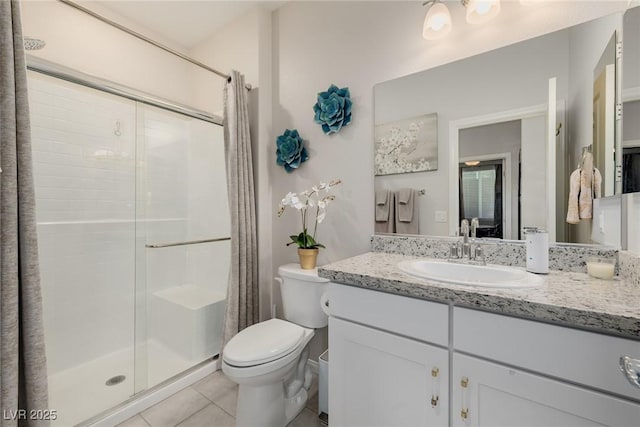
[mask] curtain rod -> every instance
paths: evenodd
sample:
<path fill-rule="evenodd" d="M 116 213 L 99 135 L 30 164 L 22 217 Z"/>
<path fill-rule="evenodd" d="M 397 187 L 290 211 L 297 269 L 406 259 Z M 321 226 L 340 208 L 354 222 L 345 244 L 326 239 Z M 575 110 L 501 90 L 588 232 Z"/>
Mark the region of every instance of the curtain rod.
<path fill-rule="evenodd" d="M 68 6 L 72 7 L 93 17 L 101 21 L 133 36 L 180 58 L 224 78 L 228 81 L 231 81 L 231 77 L 227 74 L 221 72 L 210 67 L 205 64 L 169 47 L 164 45 L 133 30 L 92 11 L 70 0 L 57 0 L 60 2 Z M 247 89 L 251 89 L 250 85 L 247 85 Z"/>

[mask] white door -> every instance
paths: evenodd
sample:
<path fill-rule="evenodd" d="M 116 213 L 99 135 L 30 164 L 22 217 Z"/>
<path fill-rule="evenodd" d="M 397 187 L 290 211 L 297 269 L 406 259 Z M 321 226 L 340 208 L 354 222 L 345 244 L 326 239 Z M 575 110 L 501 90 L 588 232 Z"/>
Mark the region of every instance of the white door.
<path fill-rule="evenodd" d="M 379 426 L 390 427 L 413 426 L 444 426 L 448 424 L 448 354 L 446 350 L 417 341 L 331 317 L 329 323 L 329 346 L 331 353 L 329 376 L 329 419 L 332 427 Z"/>
<path fill-rule="evenodd" d="M 453 359 L 452 426 L 531 427 L 610 426 L 628 427 L 637 425 L 640 418 L 640 405 L 572 385 L 527 373 L 501 365 L 462 355 L 455 353 Z"/>

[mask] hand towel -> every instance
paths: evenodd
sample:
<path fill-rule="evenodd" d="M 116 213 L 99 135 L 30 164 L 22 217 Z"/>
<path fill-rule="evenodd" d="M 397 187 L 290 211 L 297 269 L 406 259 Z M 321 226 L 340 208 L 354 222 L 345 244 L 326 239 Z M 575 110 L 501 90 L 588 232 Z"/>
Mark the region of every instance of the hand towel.
<path fill-rule="evenodd" d="M 375 213 L 376 217 L 374 229 L 376 233 L 395 233 L 395 195 L 393 191 L 381 190 L 386 192 L 385 205 L 379 206 L 377 203 L 378 197 L 376 191 L 376 198 Z M 385 220 L 378 220 L 378 214 L 379 208 L 385 208 L 386 215 Z M 380 216 L 381 218 L 384 216 Z"/>
<path fill-rule="evenodd" d="M 391 192 L 388 190 L 377 190 L 375 193 L 376 204 L 375 209 L 375 222 L 385 222 L 389 220 L 389 197 Z"/>
<path fill-rule="evenodd" d="M 405 188 L 398 191 L 396 197 L 398 201 L 397 206 L 398 221 L 409 223 L 412 222 L 414 207 L 415 193 L 417 192 L 413 189 L 409 188 Z"/>
<path fill-rule="evenodd" d="M 568 199 L 568 205 L 566 222 L 570 224 L 578 224 L 580 220 L 578 205 L 578 199 L 580 192 L 580 180 L 581 170 L 577 169 L 570 175 L 570 191 Z"/>
<path fill-rule="evenodd" d="M 419 205 L 416 194 L 416 191 L 412 189 L 402 189 L 396 193 L 396 198 L 395 205 L 396 209 L 395 224 L 395 232 L 399 234 L 419 234 Z"/>
<path fill-rule="evenodd" d="M 580 184 L 580 191 L 578 199 L 579 215 L 580 219 L 592 219 L 594 188 L 594 175 L 593 158 L 592 154 L 587 152 L 584 157 L 581 169 Z"/>
<path fill-rule="evenodd" d="M 601 175 L 600 171 L 596 168 L 594 168 L 594 172 L 593 185 L 594 189 L 593 193 L 595 198 L 601 198 L 602 175 Z"/>

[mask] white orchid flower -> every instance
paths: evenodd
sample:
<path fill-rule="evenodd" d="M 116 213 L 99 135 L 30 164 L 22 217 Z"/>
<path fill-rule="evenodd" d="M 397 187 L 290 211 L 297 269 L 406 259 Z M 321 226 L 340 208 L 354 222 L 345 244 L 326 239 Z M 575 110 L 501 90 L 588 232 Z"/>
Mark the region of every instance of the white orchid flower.
<path fill-rule="evenodd" d="M 326 211 L 322 210 L 318 213 L 318 215 L 316 219 L 318 223 L 322 223 L 326 215 Z"/>
<path fill-rule="evenodd" d="M 318 207 L 321 209 L 325 209 L 326 207 L 326 202 L 323 200 L 319 200 L 318 203 Z"/>

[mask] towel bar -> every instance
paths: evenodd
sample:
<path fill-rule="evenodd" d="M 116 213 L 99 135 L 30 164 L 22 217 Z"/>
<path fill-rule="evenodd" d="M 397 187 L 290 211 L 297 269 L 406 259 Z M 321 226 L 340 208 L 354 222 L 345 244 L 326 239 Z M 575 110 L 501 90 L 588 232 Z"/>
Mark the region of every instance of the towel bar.
<path fill-rule="evenodd" d="M 148 248 L 162 248 L 178 246 L 197 244 L 215 242 L 231 240 L 231 237 L 224 237 L 220 238 L 214 238 L 210 239 L 198 240 L 179 242 L 168 243 L 158 244 L 146 244 L 145 247 Z"/>

